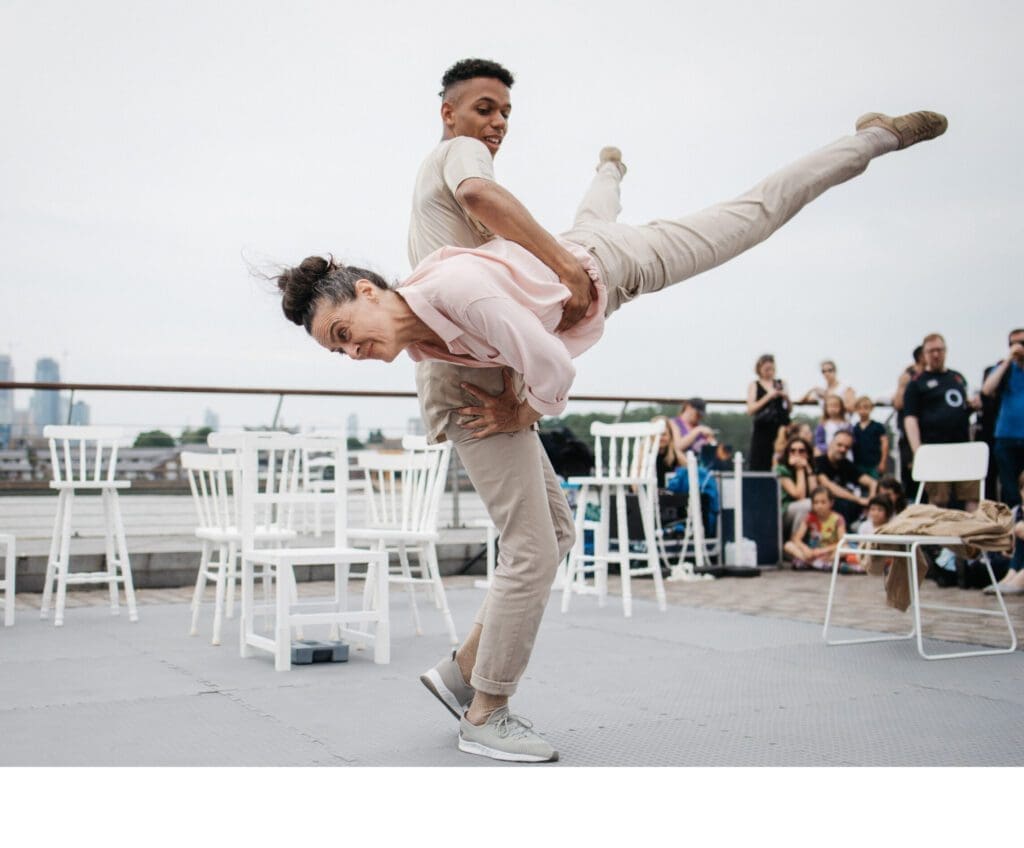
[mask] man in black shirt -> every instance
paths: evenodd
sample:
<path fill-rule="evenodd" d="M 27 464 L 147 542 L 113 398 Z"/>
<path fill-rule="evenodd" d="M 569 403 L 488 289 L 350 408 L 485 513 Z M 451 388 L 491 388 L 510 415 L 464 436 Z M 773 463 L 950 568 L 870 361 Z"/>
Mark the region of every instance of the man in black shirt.
<path fill-rule="evenodd" d="M 922 343 L 926 370 L 908 384 L 904 394 L 905 427 L 911 450 L 915 453 L 921 444 L 944 444 L 970 441 L 970 413 L 967 382 L 960 373 L 945 367 L 946 343 L 940 334 L 929 334 Z M 949 506 L 952 494 L 965 505 L 978 499 L 978 487 L 976 482 L 930 482 L 925 488 L 929 503 L 942 507 Z"/>
<path fill-rule="evenodd" d="M 830 491 L 833 496 L 835 510 L 843 516 L 848 527 L 859 519 L 862 509 L 867 505 L 869 498 L 875 495 L 876 482 L 870 475 L 858 471 L 855 465 L 847 457 L 853 445 L 853 435 L 847 431 L 840 431 L 835 434 L 825 454 L 815 460 L 815 472 L 818 477 L 818 483 Z"/>

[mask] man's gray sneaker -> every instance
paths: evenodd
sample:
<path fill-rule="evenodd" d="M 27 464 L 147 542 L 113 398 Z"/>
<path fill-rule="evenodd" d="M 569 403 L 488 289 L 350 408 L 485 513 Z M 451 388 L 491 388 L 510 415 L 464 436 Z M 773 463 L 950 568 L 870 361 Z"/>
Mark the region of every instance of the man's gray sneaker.
<path fill-rule="evenodd" d="M 464 712 L 472 700 L 475 693 L 474 688 L 465 682 L 455 658 L 456 654 L 454 650 L 450 658 L 446 658 L 420 676 L 421 681 L 457 719 L 461 719 Z"/>
<path fill-rule="evenodd" d="M 558 752 L 542 737 L 533 731 L 531 723 L 521 717 L 511 714 L 506 706 L 494 711 L 482 726 L 473 725 L 463 717 L 460 721 L 460 730 L 458 746 L 461 751 L 504 761 L 519 762 L 545 762 L 558 760 Z"/>
<path fill-rule="evenodd" d="M 855 122 L 856 130 L 860 131 L 875 126 L 884 128 L 897 137 L 900 149 L 940 136 L 946 131 L 948 124 L 946 117 L 938 113 L 929 111 L 919 111 L 900 116 L 893 117 L 880 113 L 869 113 L 862 116 Z"/>

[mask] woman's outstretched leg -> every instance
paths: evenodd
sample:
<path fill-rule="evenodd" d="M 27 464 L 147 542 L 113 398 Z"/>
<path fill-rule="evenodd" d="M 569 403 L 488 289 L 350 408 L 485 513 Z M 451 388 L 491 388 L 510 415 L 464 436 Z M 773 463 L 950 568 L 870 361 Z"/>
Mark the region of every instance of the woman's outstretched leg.
<path fill-rule="evenodd" d="M 657 220 L 641 227 L 589 221 L 562 237 L 587 247 L 602 265 L 609 293 L 608 314 L 636 296 L 665 288 L 728 261 L 768 238 L 807 204 L 827 190 L 864 172 L 872 158 L 942 134 L 946 125 L 944 117 L 927 111 L 893 119 L 875 115 L 865 116 L 857 122 L 858 133 L 839 140 L 784 167 L 738 197 L 678 219 Z"/>

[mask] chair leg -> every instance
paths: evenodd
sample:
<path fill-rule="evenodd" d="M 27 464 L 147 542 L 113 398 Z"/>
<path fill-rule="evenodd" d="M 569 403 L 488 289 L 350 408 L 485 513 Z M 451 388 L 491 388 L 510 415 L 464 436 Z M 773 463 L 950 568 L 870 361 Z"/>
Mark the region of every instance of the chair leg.
<path fill-rule="evenodd" d="M 15 619 L 16 571 L 16 564 L 14 542 L 12 541 L 6 545 L 4 560 L 4 626 L 9 627 L 13 626 Z"/>
<path fill-rule="evenodd" d="M 118 605 L 119 598 L 117 567 L 117 558 L 115 550 L 113 517 L 109 490 L 103 490 L 101 494 L 104 517 L 104 533 L 106 568 L 109 579 L 108 588 L 110 600 L 111 614 L 116 616 L 119 612 Z"/>
<path fill-rule="evenodd" d="M 586 501 L 590 488 L 584 484 L 581 488 L 578 496 L 575 513 L 575 540 L 569 555 L 566 570 L 561 607 L 563 613 L 568 612 L 573 586 L 580 568 L 585 551 L 584 542 L 584 527 L 586 508 Z M 489 580 L 494 578 L 489 575 Z"/>
<path fill-rule="evenodd" d="M 290 658 L 291 638 L 290 611 L 289 601 L 291 596 L 290 584 L 294 581 L 287 576 L 292 568 L 290 564 L 282 563 L 278 567 L 278 578 L 275 585 L 275 667 L 275 671 L 289 671 L 291 666 Z"/>
<path fill-rule="evenodd" d="M 198 625 L 202 596 L 205 589 L 210 555 L 211 542 L 203 539 L 200 563 L 192 600 L 192 614 L 189 635 L 194 636 L 198 634 Z"/>
<path fill-rule="evenodd" d="M 221 632 L 224 609 L 225 584 L 227 579 L 227 562 L 225 558 L 228 548 L 224 545 L 219 545 L 218 553 L 217 569 L 215 575 L 215 593 L 213 629 L 211 645 L 221 645 Z"/>
<path fill-rule="evenodd" d="M 57 594 L 55 607 L 54 626 L 63 626 L 67 584 L 67 574 L 69 570 L 71 523 L 73 510 L 74 490 L 66 490 L 67 496 L 62 517 L 60 552 L 56 570 L 57 588 Z"/>
<path fill-rule="evenodd" d="M 251 654 L 249 643 L 249 637 L 254 634 L 254 563 L 246 558 L 243 553 L 241 560 L 240 612 L 239 631 L 239 653 L 241 658 L 248 658 Z M 264 582 L 267 568 L 264 564 Z"/>
<path fill-rule="evenodd" d="M 348 604 L 347 592 L 350 566 L 349 562 L 335 562 L 334 567 L 334 610 L 340 619 L 347 610 Z M 329 633 L 329 640 L 336 641 L 340 639 L 340 620 L 331 625 Z"/>
<path fill-rule="evenodd" d="M 387 562 L 376 563 L 375 593 L 377 617 L 374 642 L 374 662 L 378 664 L 388 664 L 390 660 L 389 594 L 389 584 Z"/>
<path fill-rule="evenodd" d="M 598 598 L 598 605 L 601 609 L 606 606 L 608 591 L 607 587 L 608 569 L 610 554 L 610 486 L 602 485 L 600 491 L 600 517 L 598 525 L 594 532 L 594 582 Z"/>
<path fill-rule="evenodd" d="M 119 563 L 123 580 L 130 621 L 134 622 L 138 621 L 138 615 L 124 526 L 119 504 L 119 497 L 116 490 L 112 490 L 111 495 L 119 557 Z"/>
<path fill-rule="evenodd" d="M 620 569 L 622 592 L 623 611 L 626 618 L 632 617 L 632 599 L 630 577 L 630 550 L 626 511 L 625 486 L 619 485 L 616 492 L 618 551 L 620 558 Z"/>
<path fill-rule="evenodd" d="M 641 514 L 644 530 L 648 564 L 651 570 L 654 583 L 655 593 L 659 610 L 663 612 L 667 611 L 667 603 L 661 570 L 661 559 L 659 554 L 655 526 L 655 517 L 657 513 L 657 492 L 645 486 L 641 486 L 639 491 Z"/>
<path fill-rule="evenodd" d="M 398 553 L 400 573 L 406 581 L 406 587 L 411 607 L 416 635 L 422 635 L 422 628 L 415 596 L 415 585 L 411 582 L 412 576 L 408 558 L 408 553 L 405 545 L 400 543 L 398 547 Z"/>
<path fill-rule="evenodd" d="M 233 619 L 234 615 L 235 585 L 238 578 L 237 560 L 238 556 L 238 548 L 234 542 L 227 544 L 227 562 L 226 609 L 225 613 L 227 619 Z"/>
<path fill-rule="evenodd" d="M 52 598 L 54 584 L 63 535 L 63 513 L 65 508 L 67 491 L 61 490 L 58 495 L 57 506 L 51 540 L 50 552 L 48 557 L 41 601 L 40 618 L 45 619 L 48 614 Z"/>
<path fill-rule="evenodd" d="M 442 602 L 441 610 L 448 632 L 452 646 L 458 646 L 459 642 L 453 618 L 449 608 L 439 569 L 439 565 L 434 544 L 430 542 L 424 546 L 423 551 L 425 565 L 436 591 Z"/>

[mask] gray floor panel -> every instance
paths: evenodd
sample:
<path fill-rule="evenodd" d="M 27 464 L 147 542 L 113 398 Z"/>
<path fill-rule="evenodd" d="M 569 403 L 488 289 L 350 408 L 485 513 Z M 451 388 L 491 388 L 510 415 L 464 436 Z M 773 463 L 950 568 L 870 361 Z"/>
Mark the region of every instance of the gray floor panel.
<path fill-rule="evenodd" d="M 825 647 L 818 624 L 677 606 L 660 613 L 652 601 L 637 600 L 630 621 L 614 601 L 602 610 L 589 598 L 577 599 L 568 615 L 561 614 L 557 595 L 549 606 L 532 662 L 512 703 L 562 752 L 556 767 L 624 765 L 653 766 L 1024 765 L 1024 733 L 1018 720 L 1024 701 L 1024 665 L 1021 654 L 939 662 L 923 661 L 911 642 Z M 496 762 L 463 754 L 456 749 L 457 722 L 421 687 L 417 676 L 449 650 L 440 618 L 426 603 L 420 605 L 426 635 L 414 635 L 407 597 L 394 593 L 392 664 L 376 666 L 369 651 L 352 651 L 350 663 L 313 665 L 278 674 L 268 654 L 242 660 L 237 653 L 237 620 L 225 622 L 223 646 L 209 646 L 208 634 L 189 638 L 187 603 L 142 606 L 137 625 L 95 606 L 70 610 L 63 630 L 24 614 L 14 628 L 0 630 L 0 764 L 498 766 Z M 455 589 L 448 594 L 457 624 L 467 628 L 482 596 L 478 590 Z"/>

